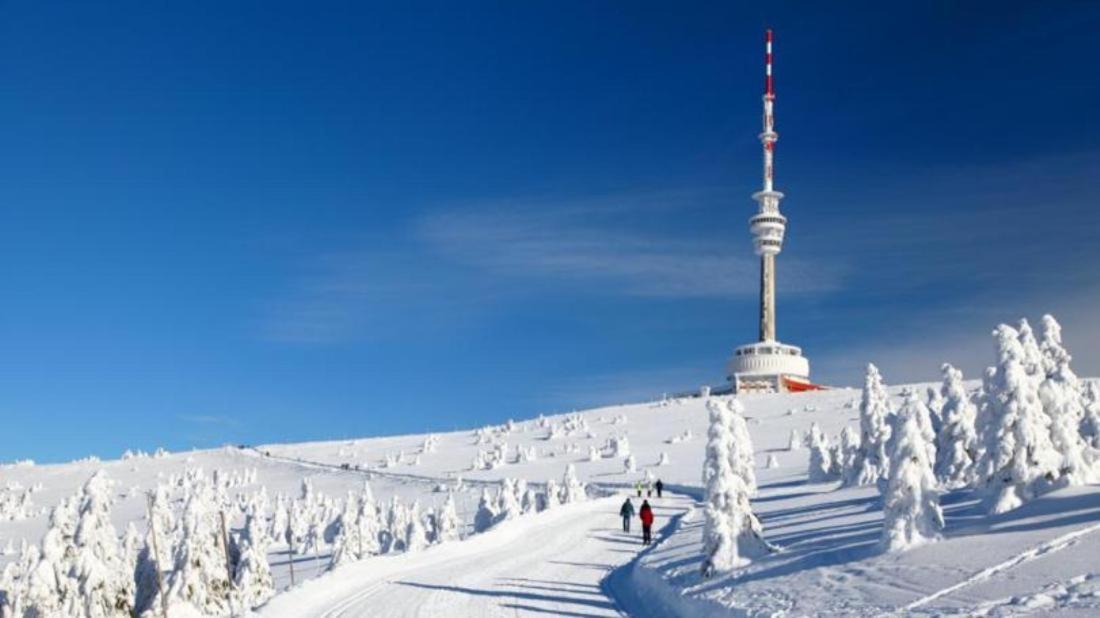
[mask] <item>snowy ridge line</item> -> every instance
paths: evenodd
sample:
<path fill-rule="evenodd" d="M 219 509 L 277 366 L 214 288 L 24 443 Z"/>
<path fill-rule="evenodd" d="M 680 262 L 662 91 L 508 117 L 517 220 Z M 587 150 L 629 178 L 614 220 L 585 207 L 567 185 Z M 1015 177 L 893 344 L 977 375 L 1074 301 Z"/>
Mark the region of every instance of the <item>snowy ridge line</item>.
<path fill-rule="evenodd" d="M 269 454 L 263 452 L 253 447 L 248 447 L 251 451 L 255 452 L 258 456 L 281 462 L 327 470 L 361 474 L 370 478 L 374 476 L 399 481 L 410 481 L 434 486 L 456 482 L 457 477 L 437 477 L 405 473 L 396 473 L 374 468 L 345 468 L 340 465 Z M 606 497 L 617 494 L 617 490 L 630 489 L 634 486 L 629 483 L 612 483 L 588 482 L 584 484 L 593 490 L 595 497 Z M 472 479 L 462 478 L 462 483 L 466 485 L 489 488 L 499 488 L 501 481 L 497 480 Z M 544 487 L 545 481 L 535 481 L 526 479 L 529 486 Z M 686 489 L 683 493 L 694 496 L 701 495 L 698 490 Z"/>
<path fill-rule="evenodd" d="M 926 604 L 975 583 L 987 580 L 994 576 L 1024 563 L 1062 550 L 1075 544 L 1079 538 L 1100 530 L 1100 522 L 1063 535 L 1040 544 L 1033 548 L 1000 563 L 987 568 L 958 583 L 925 596 L 912 602 L 904 607 L 905 610 L 911 610 Z"/>

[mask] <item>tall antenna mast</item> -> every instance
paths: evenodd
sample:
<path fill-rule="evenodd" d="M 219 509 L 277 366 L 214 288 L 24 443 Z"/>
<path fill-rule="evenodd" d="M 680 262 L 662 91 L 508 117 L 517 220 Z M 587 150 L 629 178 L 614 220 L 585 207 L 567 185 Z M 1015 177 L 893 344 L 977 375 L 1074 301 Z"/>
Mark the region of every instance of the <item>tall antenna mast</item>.
<path fill-rule="evenodd" d="M 759 341 L 776 341 L 775 292 L 775 256 L 781 251 L 787 219 L 779 212 L 779 203 L 784 195 L 773 188 L 775 145 L 779 136 L 775 131 L 774 110 L 775 96 L 773 70 L 773 33 L 769 28 L 765 33 L 765 78 L 763 100 L 763 131 L 759 136 L 763 149 L 763 188 L 752 196 L 758 203 L 758 212 L 750 220 L 750 230 L 753 236 L 755 253 L 761 257 L 761 284 Z"/>

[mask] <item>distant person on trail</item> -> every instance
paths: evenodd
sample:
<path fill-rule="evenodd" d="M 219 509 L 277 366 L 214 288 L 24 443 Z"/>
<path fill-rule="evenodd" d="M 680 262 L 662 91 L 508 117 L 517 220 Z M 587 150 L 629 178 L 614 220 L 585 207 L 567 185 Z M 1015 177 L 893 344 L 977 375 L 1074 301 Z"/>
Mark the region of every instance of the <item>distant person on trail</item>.
<path fill-rule="evenodd" d="M 647 480 L 645 484 L 646 490 L 646 497 L 652 497 L 652 487 L 651 483 Z"/>
<path fill-rule="evenodd" d="M 663 483 L 659 478 L 656 482 L 655 486 L 657 493 L 657 497 L 660 498 L 662 497 L 663 485 Z"/>
<path fill-rule="evenodd" d="M 630 522 L 635 513 L 634 507 L 629 497 L 627 497 L 620 509 L 620 513 L 623 523 L 623 531 L 629 533 L 630 531 Z"/>
<path fill-rule="evenodd" d="M 646 499 L 639 510 L 639 515 L 642 523 L 643 535 L 643 544 L 646 545 L 650 544 L 652 539 L 652 534 L 651 532 L 654 519 L 653 511 Z"/>
<path fill-rule="evenodd" d="M 641 498 L 643 489 L 642 481 L 638 480 L 635 485 L 637 493 L 637 497 Z"/>

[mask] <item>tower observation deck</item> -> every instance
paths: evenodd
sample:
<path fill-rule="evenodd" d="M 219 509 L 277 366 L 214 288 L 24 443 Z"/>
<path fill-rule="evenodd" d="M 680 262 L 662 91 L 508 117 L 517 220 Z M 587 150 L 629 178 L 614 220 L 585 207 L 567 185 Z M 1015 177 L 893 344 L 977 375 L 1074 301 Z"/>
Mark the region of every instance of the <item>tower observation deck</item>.
<path fill-rule="evenodd" d="M 778 342 L 776 338 L 776 307 L 775 303 L 776 257 L 782 250 L 788 220 L 780 211 L 779 205 L 784 195 L 773 187 L 775 147 L 779 137 L 776 131 L 774 114 L 775 94 L 772 70 L 772 53 L 773 35 L 770 29 L 765 32 L 765 79 L 763 99 L 763 130 L 759 135 L 763 150 L 763 188 L 752 195 L 758 206 L 757 213 L 748 220 L 755 252 L 761 259 L 760 283 L 759 338 L 758 342 L 737 347 L 728 363 L 728 378 L 735 392 L 774 392 L 807 390 L 819 388 L 809 382 L 809 363 L 799 347 Z"/>

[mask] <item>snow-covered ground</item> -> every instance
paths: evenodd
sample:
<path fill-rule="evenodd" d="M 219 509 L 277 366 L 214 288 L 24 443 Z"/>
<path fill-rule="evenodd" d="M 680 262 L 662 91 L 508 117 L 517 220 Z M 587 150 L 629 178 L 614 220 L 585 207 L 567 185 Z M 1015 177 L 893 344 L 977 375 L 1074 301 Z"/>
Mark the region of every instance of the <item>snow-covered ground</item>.
<path fill-rule="evenodd" d="M 537 487 L 549 479 L 559 480 L 570 463 L 580 479 L 593 485 L 593 499 L 505 521 L 486 532 L 413 552 L 378 556 L 328 570 L 330 547 L 294 557 L 297 585 L 291 589 L 286 544 L 273 544 L 269 555 L 278 595 L 259 610 L 271 616 L 444 615 L 737 615 L 880 615 L 891 612 L 998 615 L 1097 615 L 1100 611 L 1097 556 L 1100 551 L 1100 488 L 1084 485 L 1053 492 L 1002 515 L 988 516 L 967 490 L 944 496 L 945 539 L 902 553 L 883 553 L 879 544 L 883 519 L 881 498 L 873 486 L 840 489 L 837 483 L 815 484 L 807 482 L 807 449 L 789 450 L 790 431 L 804 432 L 816 421 L 829 437 L 858 422 L 859 390 L 841 389 L 815 393 L 741 396 L 755 448 L 759 495 L 752 501 L 768 540 L 783 549 L 729 576 L 701 580 L 701 473 L 708 421 L 705 400 L 694 398 L 606 408 L 519 422 L 487 431 L 470 431 L 425 435 L 220 449 L 114 461 L 0 468 L 0 494 L 34 490 L 24 519 L 0 522 L 0 554 L 8 544 L 37 543 L 48 528 L 48 510 L 75 492 L 100 468 L 118 484 L 111 518 L 120 533 L 129 522 L 144 527 L 147 491 L 196 467 L 233 476 L 233 492 L 297 495 L 307 477 L 316 492 L 339 500 L 369 479 L 379 505 L 396 495 L 425 509 L 439 504 L 453 490 L 461 519 L 470 524 L 483 486 L 508 478 L 523 479 Z M 655 501 L 660 543 L 643 550 L 636 530 L 628 535 L 619 530 L 618 505 L 647 472 L 667 484 L 666 497 Z M 636 464 L 636 472 L 625 471 L 623 437 Z M 501 443 L 507 444 L 502 464 L 492 463 Z M 0 557 L 0 565 L 19 558 L 14 550 Z"/>

